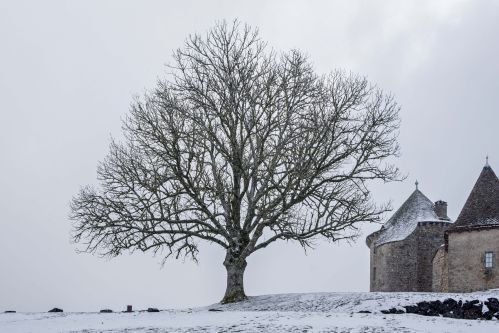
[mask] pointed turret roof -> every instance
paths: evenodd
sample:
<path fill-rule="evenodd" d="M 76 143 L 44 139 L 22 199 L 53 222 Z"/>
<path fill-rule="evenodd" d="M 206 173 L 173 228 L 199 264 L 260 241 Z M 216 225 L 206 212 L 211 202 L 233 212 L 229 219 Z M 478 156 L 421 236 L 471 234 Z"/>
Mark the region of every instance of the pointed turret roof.
<path fill-rule="evenodd" d="M 487 163 L 483 168 L 462 210 L 455 223 L 456 227 L 465 227 L 495 224 L 499 224 L 499 180 L 487 161 Z"/>
<path fill-rule="evenodd" d="M 385 224 L 384 224 L 376 241 L 376 245 L 379 245 L 395 241 L 399 241 L 405 239 L 415 230 L 419 222 L 449 222 L 449 219 L 445 219 L 439 218 L 435 212 L 433 202 L 429 199 L 417 188 L 402 205 Z"/>

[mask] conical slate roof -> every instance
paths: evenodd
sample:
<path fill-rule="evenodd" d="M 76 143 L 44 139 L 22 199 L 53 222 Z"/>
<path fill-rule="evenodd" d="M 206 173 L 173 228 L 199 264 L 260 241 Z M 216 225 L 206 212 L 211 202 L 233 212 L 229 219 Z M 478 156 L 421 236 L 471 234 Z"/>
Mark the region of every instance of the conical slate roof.
<path fill-rule="evenodd" d="M 490 166 L 487 163 L 482 170 L 479 177 L 474 186 L 463 208 L 454 225 L 457 227 L 467 227 L 483 225 L 499 224 L 499 180 Z"/>
<path fill-rule="evenodd" d="M 419 222 L 449 222 L 449 219 L 442 219 L 438 217 L 434 210 L 434 203 L 429 199 L 420 191 L 417 188 L 394 214 L 383 226 L 377 239 L 376 246 L 395 241 L 399 241 L 408 237 L 416 228 Z"/>

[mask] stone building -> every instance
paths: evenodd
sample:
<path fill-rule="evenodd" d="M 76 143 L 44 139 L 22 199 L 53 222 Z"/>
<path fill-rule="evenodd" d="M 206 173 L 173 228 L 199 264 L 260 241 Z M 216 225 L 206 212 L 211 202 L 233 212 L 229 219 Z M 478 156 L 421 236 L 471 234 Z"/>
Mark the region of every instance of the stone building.
<path fill-rule="evenodd" d="M 370 291 L 432 291 L 432 260 L 435 253 L 444 241 L 444 233 L 452 224 L 447 215 L 447 204 L 443 201 L 432 202 L 418 189 L 416 184 L 416 189 L 388 221 L 384 224 L 380 230 L 369 235 L 366 240 L 367 245 L 370 249 Z"/>
<path fill-rule="evenodd" d="M 436 291 L 465 292 L 499 287 L 499 271 L 496 267 L 496 257 L 499 252 L 499 181 L 488 162 L 483 169 L 455 224 L 447 217 L 447 204 L 442 201 L 432 202 L 418 189 L 416 184 L 416 189 L 381 229 L 367 236 L 366 243 L 370 250 L 370 291 Z"/>
<path fill-rule="evenodd" d="M 487 163 L 483 169 L 454 225 L 444 233 L 444 242 L 435 255 L 433 265 L 433 291 L 468 292 L 495 288 L 499 288 L 499 271 L 496 258 L 499 253 L 499 180 L 492 169 Z"/>

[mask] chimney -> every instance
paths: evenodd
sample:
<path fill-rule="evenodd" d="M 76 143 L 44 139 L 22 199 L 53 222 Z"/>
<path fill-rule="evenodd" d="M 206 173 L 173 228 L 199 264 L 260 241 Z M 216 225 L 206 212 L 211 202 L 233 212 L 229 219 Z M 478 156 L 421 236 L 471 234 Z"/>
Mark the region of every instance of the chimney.
<path fill-rule="evenodd" d="M 436 214 L 440 219 L 444 219 L 447 220 L 449 219 L 447 215 L 447 202 L 440 200 L 438 201 L 436 201 L 434 205 L 434 210 Z"/>

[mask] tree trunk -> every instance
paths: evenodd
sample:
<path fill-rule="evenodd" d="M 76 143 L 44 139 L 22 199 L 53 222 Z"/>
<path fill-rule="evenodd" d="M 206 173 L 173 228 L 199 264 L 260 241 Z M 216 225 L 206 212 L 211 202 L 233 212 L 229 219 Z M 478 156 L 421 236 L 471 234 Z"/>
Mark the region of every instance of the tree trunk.
<path fill-rule="evenodd" d="M 244 285 L 243 281 L 245 269 L 247 265 L 246 260 L 240 260 L 234 261 L 228 255 L 224 261 L 224 265 L 227 271 L 227 282 L 226 291 L 224 297 L 221 302 L 222 304 L 238 302 L 247 299 L 244 290 Z"/>

